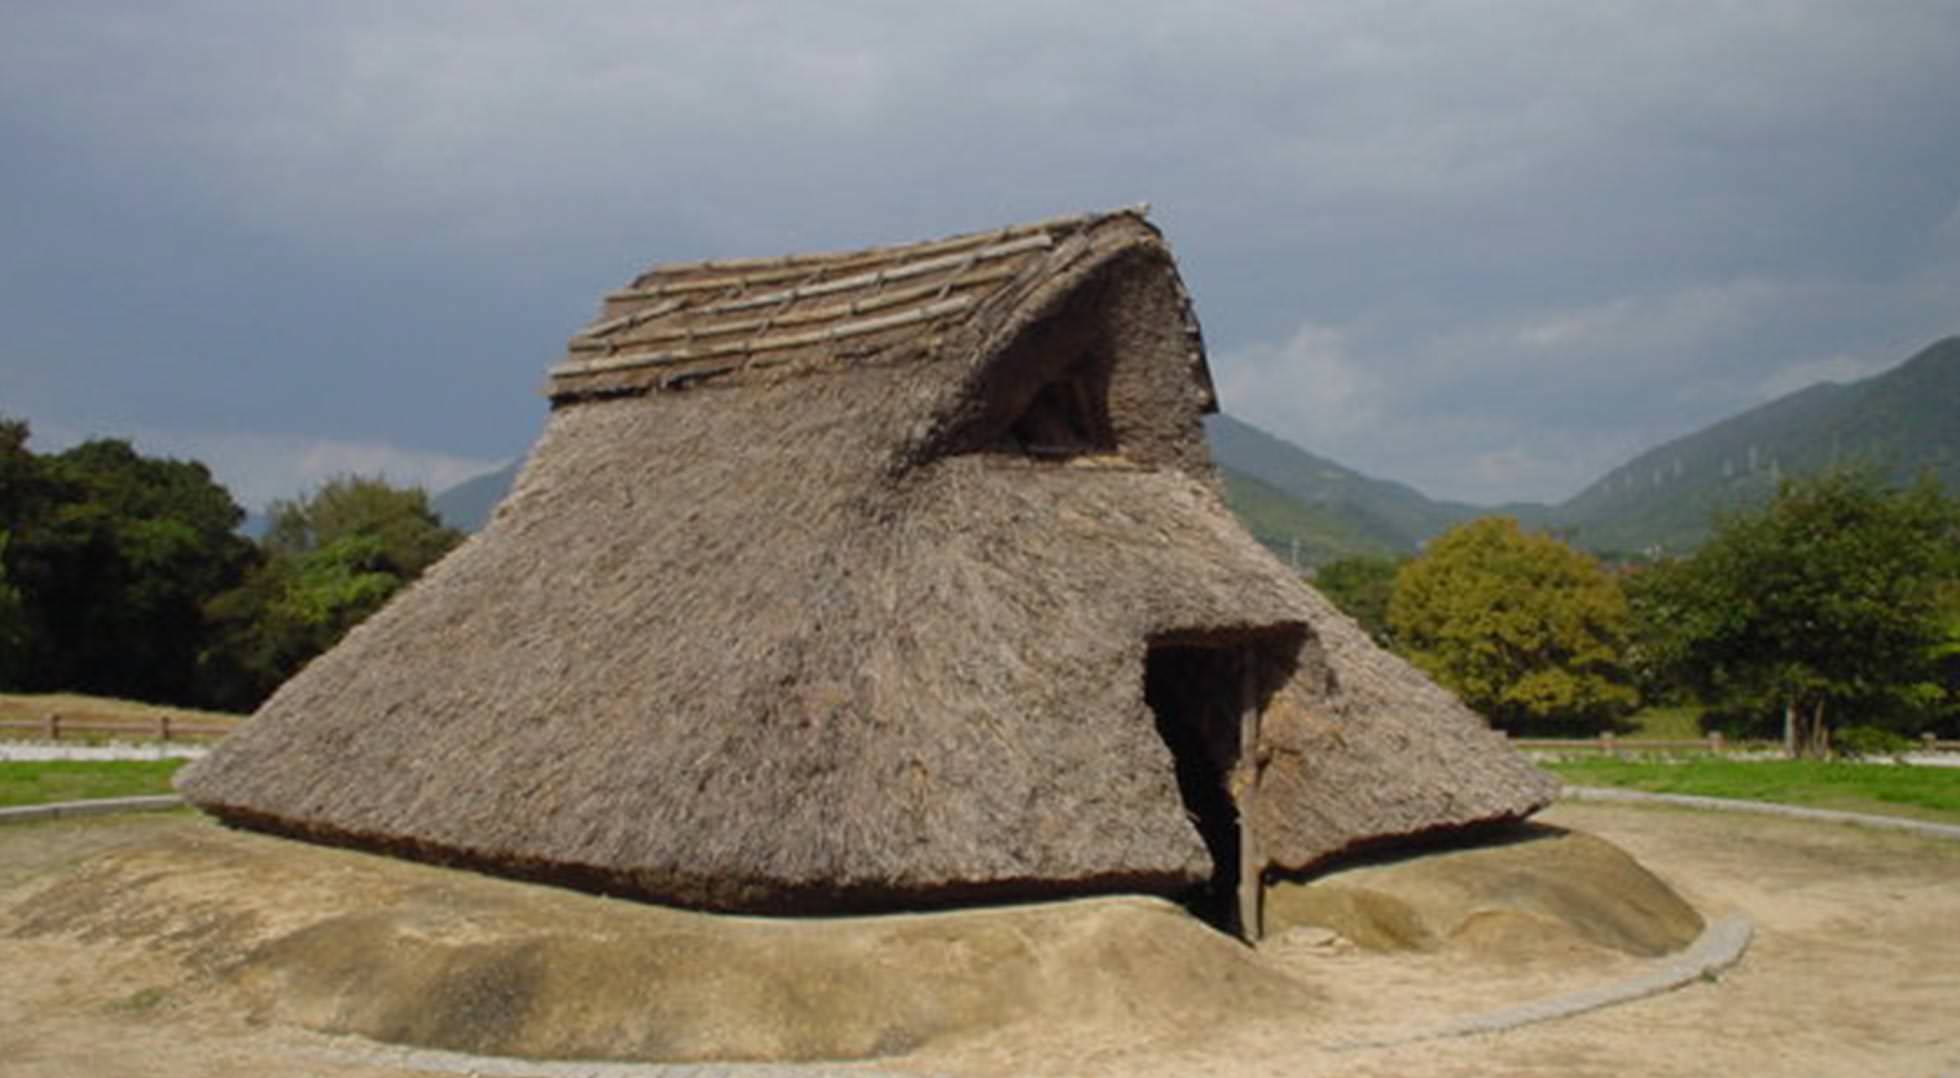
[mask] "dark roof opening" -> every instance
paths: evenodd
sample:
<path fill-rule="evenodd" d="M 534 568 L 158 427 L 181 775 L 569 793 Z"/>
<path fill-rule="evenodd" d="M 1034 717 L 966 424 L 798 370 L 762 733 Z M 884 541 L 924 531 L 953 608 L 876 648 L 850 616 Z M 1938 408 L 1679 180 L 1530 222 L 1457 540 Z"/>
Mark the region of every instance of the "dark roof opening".
<path fill-rule="evenodd" d="M 1016 419 L 1007 428 L 995 450 L 1043 458 L 1059 458 L 1116 452 L 1117 446 L 1107 402 L 1108 366 L 1086 357 L 1067 374 L 1041 384 Z"/>

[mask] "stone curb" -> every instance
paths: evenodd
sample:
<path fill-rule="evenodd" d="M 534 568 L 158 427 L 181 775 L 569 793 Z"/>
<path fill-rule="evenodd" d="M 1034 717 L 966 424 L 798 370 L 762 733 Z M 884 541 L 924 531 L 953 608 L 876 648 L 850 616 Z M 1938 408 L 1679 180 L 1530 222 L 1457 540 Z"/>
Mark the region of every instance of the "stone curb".
<path fill-rule="evenodd" d="M 143 744 L 115 743 L 97 745 L 56 742 L 34 742 L 0 741 L 0 761 L 12 762 L 91 761 L 125 760 L 192 760 L 208 754 L 210 747 L 180 742 L 152 742 Z"/>
<path fill-rule="evenodd" d="M 1700 979 L 1711 979 L 1739 962 L 1754 936 L 1753 924 L 1744 915 L 1730 914 L 1710 924 L 1690 947 L 1652 971 L 1619 981 L 1461 1019 L 1418 1034 L 1376 1041 L 1343 1042 L 1328 1046 L 1332 1051 L 1343 1052 L 1387 1048 L 1434 1040 L 1502 1032 L 1528 1025 L 1561 1019 L 1661 994 Z"/>
<path fill-rule="evenodd" d="M 0 808 L 0 824 L 50 820 L 64 818 L 106 815 L 128 812 L 170 810 L 184 805 L 184 799 L 177 795 L 154 795 L 51 803 L 47 804 Z"/>
<path fill-rule="evenodd" d="M 1960 826 L 1888 816 L 1818 809 L 1728 798 L 1643 792 L 1618 788 L 1568 786 L 1562 791 L 1561 798 L 1577 801 L 1664 804 L 1706 810 L 1742 812 L 1778 816 L 1809 821 L 1851 824 L 1876 828 L 1908 831 L 1933 837 L 1960 841 Z"/>
<path fill-rule="evenodd" d="M 875 1060 L 858 1063 L 677 1063 L 533 1060 L 509 1057 L 493 1057 L 392 1045 L 348 1037 L 362 1047 L 313 1053 L 315 1057 L 341 1063 L 371 1066 L 382 1065 L 423 1072 L 465 1075 L 474 1078 L 840 1078 L 892 1072 L 881 1068 Z"/>

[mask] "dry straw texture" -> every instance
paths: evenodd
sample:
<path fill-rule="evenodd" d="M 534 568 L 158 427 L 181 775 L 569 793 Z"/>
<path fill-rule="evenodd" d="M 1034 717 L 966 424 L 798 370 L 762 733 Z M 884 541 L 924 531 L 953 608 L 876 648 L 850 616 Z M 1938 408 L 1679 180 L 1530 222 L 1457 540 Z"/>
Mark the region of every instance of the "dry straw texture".
<path fill-rule="evenodd" d="M 552 375 L 553 414 L 518 485 L 487 528 L 279 691 L 252 721 L 178 779 L 190 800 L 243 825 L 708 909 L 807 913 L 1123 890 L 1175 893 L 1211 876 L 1211 858 L 1181 799 L 1173 759 L 1145 698 L 1146 656 L 1154 641 L 1256 646 L 1264 714 L 1254 828 L 1272 865 L 1297 869 L 1362 843 L 1529 814 L 1554 788 L 1455 700 L 1382 651 L 1242 532 L 1221 502 L 1199 424 L 1213 400 L 1196 323 L 1162 237 L 1129 210 L 919 245 L 829 256 L 656 268 L 613 297 Z M 773 311 L 776 323 L 702 332 Z"/>

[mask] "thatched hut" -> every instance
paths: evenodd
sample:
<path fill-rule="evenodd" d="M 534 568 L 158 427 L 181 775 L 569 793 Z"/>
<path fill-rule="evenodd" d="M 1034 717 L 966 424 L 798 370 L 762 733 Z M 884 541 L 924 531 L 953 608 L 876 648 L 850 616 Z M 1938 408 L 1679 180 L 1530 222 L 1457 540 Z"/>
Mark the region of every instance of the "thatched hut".
<path fill-rule="evenodd" d="M 1131 890 L 1170 894 L 1232 894 L 1267 868 L 1303 868 L 1359 846 L 1530 814 L 1555 788 L 1451 696 L 1372 643 L 1241 529 L 1223 505 L 1199 420 L 1216 405 L 1197 323 L 1165 241 L 1134 209 L 848 253 L 657 266 L 612 295 L 550 373 L 551 418 L 518 483 L 487 528 L 277 692 L 256 717 L 178 779 L 191 801 L 233 824 L 709 910 L 809 914 Z"/>

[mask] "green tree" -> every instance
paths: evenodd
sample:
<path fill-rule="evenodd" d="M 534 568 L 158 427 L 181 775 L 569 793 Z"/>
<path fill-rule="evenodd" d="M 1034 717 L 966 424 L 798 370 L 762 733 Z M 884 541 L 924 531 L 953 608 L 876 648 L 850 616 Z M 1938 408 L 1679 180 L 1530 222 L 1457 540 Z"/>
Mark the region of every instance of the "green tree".
<path fill-rule="evenodd" d="M 1501 728 L 1513 731 L 1596 729 L 1630 709 L 1636 701 L 1621 661 L 1629 625 L 1627 603 L 1616 581 L 1597 562 L 1551 537 L 1524 533 L 1514 519 L 1493 517 L 1471 521 L 1447 531 L 1397 573 L 1387 619 L 1405 656 Z"/>
<path fill-rule="evenodd" d="M 124 440 L 96 439 L 59 454 L 38 457 L 26 450 L 27 425 L 13 420 L 0 425 L 0 527 L 11 533 L 3 558 L 8 583 L 18 594 L 24 644 L 17 654 L 12 684 L 30 690 L 72 690 L 167 702 L 194 703 L 196 660 L 203 638 L 202 603 L 237 582 L 254 557 L 253 546 L 234 531 L 244 514 L 201 463 L 142 457 Z"/>
<path fill-rule="evenodd" d="M 1313 586 L 1358 623 L 1381 646 L 1393 648 L 1394 636 L 1388 621 L 1388 610 L 1398 570 L 1404 559 L 1381 556 L 1359 555 L 1340 559 L 1319 567 L 1312 579 Z"/>
<path fill-rule="evenodd" d="M 1899 716 L 1922 715 L 1942 696 L 1937 667 L 1947 632 L 1939 589 L 1954 575 L 1956 508 L 1930 479 L 1907 491 L 1887 490 L 1868 472 L 1843 471 L 1783 484 L 1774 500 L 1762 509 L 1719 518 L 1714 537 L 1691 558 L 1659 569 L 1642 590 L 1641 619 L 1656 660 L 1713 704 L 1746 710 L 1777 708 L 1783 712 L 1786 747 L 1796 756 L 1827 755 L 1833 725 L 1900 721 Z"/>
<path fill-rule="evenodd" d="M 441 525 L 422 490 L 393 488 L 380 479 L 348 477 L 332 480 L 310 497 L 273 505 L 271 529 L 263 542 L 266 557 L 240 586 L 213 599 L 205 610 L 217 636 L 200 661 L 207 694 L 214 706 L 251 710 L 308 661 L 322 653 L 462 540 L 462 534 Z"/>
<path fill-rule="evenodd" d="M 21 557 L 20 544 L 11 541 L 16 530 L 45 514 L 48 486 L 41 464 L 27 446 L 32 433 L 27 421 L 0 416 L 0 689 L 21 687 L 30 664 L 33 644 L 32 611 L 17 585 L 21 573 L 10 566 Z"/>
<path fill-rule="evenodd" d="M 1681 638 L 1676 621 L 1684 592 L 1679 577 L 1687 563 L 1678 559 L 1664 559 L 1635 567 L 1621 574 L 1621 583 L 1631 614 L 1630 640 L 1623 656 L 1642 703 L 1649 705 L 1665 704 L 1690 705 L 1704 702 L 1697 686 L 1687 675 L 1679 654 Z"/>
<path fill-rule="evenodd" d="M 1934 620 L 1939 630 L 1929 653 L 1934 669 L 1936 682 L 1943 696 L 1939 706 L 1940 716 L 1936 724 L 1945 737 L 1960 736 L 1960 574 L 1942 583 L 1936 593 L 1936 612 Z"/>
<path fill-rule="evenodd" d="M 345 633 L 375 611 L 406 584 L 406 579 L 385 567 L 381 541 L 372 535 L 344 535 L 316 551 L 271 556 L 254 569 L 243 585 L 214 598 L 205 611 L 217 637 L 200 661 L 207 701 L 215 707 L 251 711 L 300 667 L 338 642 Z"/>
<path fill-rule="evenodd" d="M 404 579 L 413 579 L 461 541 L 462 533 L 445 526 L 430 504 L 427 492 L 418 487 L 397 488 L 378 477 L 342 476 L 329 481 L 308 498 L 274 502 L 269 511 L 271 523 L 263 542 L 269 552 L 299 554 L 325 549 L 341 539 L 358 535 L 378 541 L 380 565 Z"/>
<path fill-rule="evenodd" d="M 29 424 L 23 420 L 0 417 L 0 527 L 15 527 L 42 508 L 47 498 L 47 482 L 39 461 L 27 446 L 32 433 Z"/>
<path fill-rule="evenodd" d="M 28 638 L 25 612 L 19 592 L 7 580 L 5 557 L 11 535 L 4 529 L 0 529 L 0 687 L 14 683 L 25 660 Z"/>

